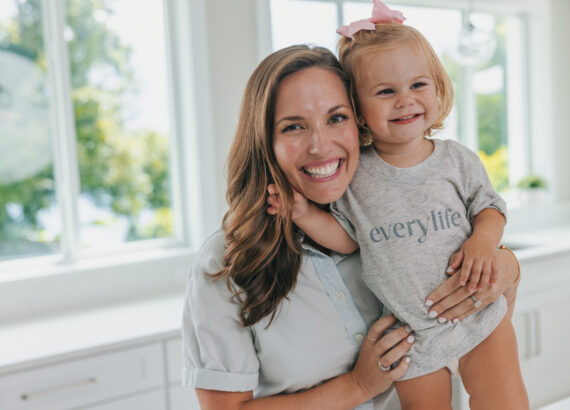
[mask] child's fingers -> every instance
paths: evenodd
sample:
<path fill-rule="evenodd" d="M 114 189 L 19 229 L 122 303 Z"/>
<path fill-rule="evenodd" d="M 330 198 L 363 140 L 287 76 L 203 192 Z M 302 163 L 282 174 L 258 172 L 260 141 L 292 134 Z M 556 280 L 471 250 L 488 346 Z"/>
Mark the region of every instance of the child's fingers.
<path fill-rule="evenodd" d="M 277 188 L 275 184 L 269 184 L 267 188 L 269 194 L 272 195 L 278 194 L 278 192 Z"/>
<path fill-rule="evenodd" d="M 469 278 L 469 286 L 468 288 L 470 292 L 475 292 L 478 288 L 481 275 L 482 267 L 482 262 L 480 261 L 475 261 L 472 266 Z"/>
<path fill-rule="evenodd" d="M 463 251 L 460 250 L 451 255 L 449 261 L 448 267 L 446 271 L 447 275 L 452 275 L 457 269 L 461 264 L 464 256 Z"/>
<path fill-rule="evenodd" d="M 490 282 L 491 276 L 491 266 L 490 262 L 484 262 L 482 265 L 481 276 L 477 287 L 477 291 L 480 291 L 488 286 Z"/>
<path fill-rule="evenodd" d="M 465 286 L 465 283 L 466 285 L 468 279 L 469 279 L 473 264 L 473 260 L 471 259 L 467 259 L 463 261 L 463 262 L 460 273 L 460 281 L 459 281 L 461 286 Z"/>
<path fill-rule="evenodd" d="M 270 205 L 274 206 L 278 206 L 279 204 L 279 200 L 277 196 L 278 195 L 268 195 L 267 199 L 267 203 Z"/>
<path fill-rule="evenodd" d="M 275 215 L 278 214 L 280 207 L 280 202 L 277 194 L 269 194 L 267 198 L 267 202 L 269 206 L 267 209 L 267 213 L 271 215 Z"/>

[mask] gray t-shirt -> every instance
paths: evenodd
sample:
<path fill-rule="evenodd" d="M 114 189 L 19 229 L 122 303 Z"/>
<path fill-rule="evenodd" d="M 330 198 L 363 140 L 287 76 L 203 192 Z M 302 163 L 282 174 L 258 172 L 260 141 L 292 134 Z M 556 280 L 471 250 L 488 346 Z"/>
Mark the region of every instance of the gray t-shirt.
<path fill-rule="evenodd" d="M 192 265 L 186 288 L 182 327 L 183 345 L 183 384 L 190 387 L 226 391 L 253 391 L 256 398 L 279 394 L 303 391 L 350 370 L 354 364 L 368 328 L 381 315 L 382 305 L 362 281 L 359 253 L 349 255 L 333 254 L 329 257 L 304 242 L 302 261 L 296 285 L 282 302 L 273 323 L 267 328 L 267 320 L 263 320 L 250 327 L 243 327 L 239 322 L 239 304 L 233 300 L 224 280 L 211 281 L 205 274 L 219 271 L 223 265 L 224 245 L 224 234 L 220 230 L 207 239 Z M 400 406 L 394 388 L 390 387 L 388 391 L 359 406 L 358 410 L 398 410 Z"/>
<path fill-rule="evenodd" d="M 506 205 L 492 187 L 482 164 L 475 154 L 455 141 L 434 139 L 434 151 L 426 160 L 411 168 L 397 168 L 388 164 L 377 154 L 372 146 L 362 150 L 358 169 L 349 187 L 342 198 L 331 206 L 333 214 L 348 233 L 360 246 L 364 281 L 374 293 L 401 321 L 410 325 L 416 334 L 416 342 L 410 352 L 411 364 L 403 379 L 413 378 L 433 372 L 457 360 L 484 340 L 500 322 L 506 311 L 506 303 L 504 297 L 477 313 L 456 324 L 441 324 L 428 316 L 424 298 L 447 278 L 446 271 L 449 258 L 471 234 L 471 221 L 483 209 L 491 207 L 506 215 Z"/>

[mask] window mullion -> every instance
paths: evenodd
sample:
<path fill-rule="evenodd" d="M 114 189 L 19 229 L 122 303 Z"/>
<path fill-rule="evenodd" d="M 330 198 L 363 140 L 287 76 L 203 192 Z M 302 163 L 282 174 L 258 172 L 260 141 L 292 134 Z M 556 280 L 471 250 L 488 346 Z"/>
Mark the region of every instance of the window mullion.
<path fill-rule="evenodd" d="M 170 111 L 170 122 L 171 126 L 169 172 L 171 176 L 170 181 L 172 196 L 172 201 L 175 236 L 176 240 L 187 245 L 190 243 L 190 232 L 191 222 L 188 214 L 190 199 L 187 195 L 189 184 L 185 177 L 183 152 L 184 142 L 183 138 L 184 132 L 184 126 L 181 120 L 183 116 L 180 100 L 181 96 L 176 86 L 179 82 L 180 77 L 179 62 L 179 37 L 177 33 L 176 15 L 181 11 L 174 1 L 170 0 L 163 1 L 167 65 Z"/>
<path fill-rule="evenodd" d="M 271 53 L 273 46 L 273 42 L 271 24 L 271 9 L 270 0 L 256 0 L 256 13 L 257 39 L 258 59 L 261 60 Z"/>
<path fill-rule="evenodd" d="M 337 28 L 342 26 L 344 23 L 343 24 L 344 18 L 344 12 L 343 8 L 344 0 L 338 0 L 336 1 L 337 7 Z"/>
<path fill-rule="evenodd" d="M 479 151 L 478 150 L 477 108 L 476 103 L 476 97 L 472 87 L 473 77 L 473 68 L 470 66 L 462 66 L 462 76 L 463 80 L 461 83 L 462 90 L 461 95 L 461 111 L 460 120 L 461 122 L 459 138 L 462 143 L 475 152 Z"/>
<path fill-rule="evenodd" d="M 79 218 L 78 214 L 79 174 L 71 81 L 69 58 L 67 50 L 67 44 L 64 39 L 65 19 L 65 5 L 64 0 L 44 0 L 41 7 L 44 11 L 43 26 L 48 66 L 48 78 L 51 96 L 51 116 L 53 135 L 54 167 L 56 191 L 62 219 L 62 230 L 61 247 L 63 259 L 67 261 L 74 259 L 79 241 Z"/>

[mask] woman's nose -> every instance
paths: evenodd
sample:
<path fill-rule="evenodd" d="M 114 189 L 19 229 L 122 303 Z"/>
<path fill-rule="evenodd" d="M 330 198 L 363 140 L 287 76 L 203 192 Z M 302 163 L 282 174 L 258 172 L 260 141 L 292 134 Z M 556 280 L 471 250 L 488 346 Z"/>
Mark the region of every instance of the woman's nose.
<path fill-rule="evenodd" d="M 321 154 L 327 151 L 330 145 L 330 139 L 325 130 L 319 128 L 314 130 L 311 135 L 309 145 L 309 153 L 313 155 L 317 154 Z"/>

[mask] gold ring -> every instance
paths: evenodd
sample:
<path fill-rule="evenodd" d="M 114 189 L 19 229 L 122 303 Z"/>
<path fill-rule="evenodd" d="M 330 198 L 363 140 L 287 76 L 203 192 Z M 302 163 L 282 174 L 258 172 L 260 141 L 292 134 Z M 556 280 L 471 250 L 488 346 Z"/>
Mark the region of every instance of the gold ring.
<path fill-rule="evenodd" d="M 378 339 L 379 338 L 373 338 L 368 335 L 367 336 L 367 340 L 368 338 L 371 343 L 375 343 Z"/>

